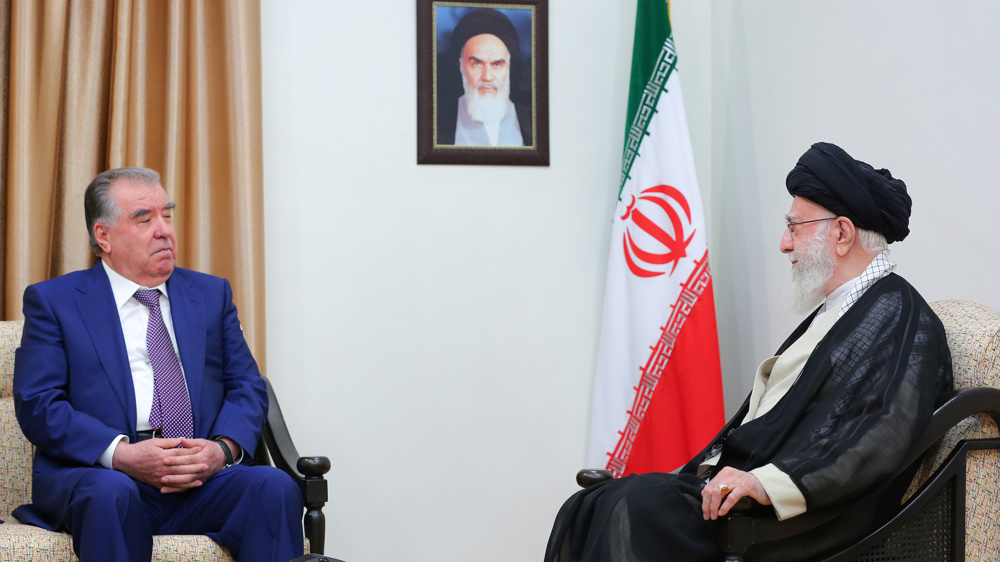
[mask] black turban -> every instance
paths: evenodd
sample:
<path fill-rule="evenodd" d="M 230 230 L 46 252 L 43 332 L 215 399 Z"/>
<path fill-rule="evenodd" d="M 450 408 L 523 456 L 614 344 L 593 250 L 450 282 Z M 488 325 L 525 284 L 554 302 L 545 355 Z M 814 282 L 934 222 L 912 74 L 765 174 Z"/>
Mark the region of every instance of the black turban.
<path fill-rule="evenodd" d="M 892 177 L 887 169 L 875 169 L 867 163 L 854 159 L 841 148 L 831 143 L 820 142 L 815 144 L 803 154 L 786 178 L 786 188 L 792 196 L 800 196 L 829 210 L 837 215 L 849 218 L 857 227 L 877 232 L 885 236 L 888 243 L 902 240 L 909 234 L 908 223 L 911 211 L 911 199 L 908 195 L 904 181 Z"/>
<path fill-rule="evenodd" d="M 516 57 L 519 51 L 519 41 L 517 32 L 509 18 L 495 9 L 484 8 L 475 10 L 463 16 L 453 30 L 452 39 L 460 57 L 462 48 L 469 39 L 480 34 L 491 34 L 499 38 L 506 45 L 512 60 Z"/>

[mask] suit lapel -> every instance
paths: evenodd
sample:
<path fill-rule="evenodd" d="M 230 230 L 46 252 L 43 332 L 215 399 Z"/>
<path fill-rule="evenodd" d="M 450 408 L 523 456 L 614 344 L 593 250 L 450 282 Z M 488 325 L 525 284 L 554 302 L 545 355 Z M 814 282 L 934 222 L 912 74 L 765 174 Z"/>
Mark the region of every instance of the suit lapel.
<path fill-rule="evenodd" d="M 202 383 L 204 378 L 206 329 L 204 310 L 197 292 L 180 269 L 175 269 L 167 283 L 167 291 L 169 296 L 173 326 L 193 410 L 195 437 L 205 435 L 209 428 L 202 426 L 203 418 L 199 414 L 198 406 L 201 402 Z"/>
<path fill-rule="evenodd" d="M 135 394 L 121 324 L 110 283 L 100 260 L 88 272 L 81 283 L 77 286 L 76 305 L 91 338 L 105 372 L 109 379 L 116 397 L 126 414 L 131 429 L 136 428 L 136 415 Z"/>

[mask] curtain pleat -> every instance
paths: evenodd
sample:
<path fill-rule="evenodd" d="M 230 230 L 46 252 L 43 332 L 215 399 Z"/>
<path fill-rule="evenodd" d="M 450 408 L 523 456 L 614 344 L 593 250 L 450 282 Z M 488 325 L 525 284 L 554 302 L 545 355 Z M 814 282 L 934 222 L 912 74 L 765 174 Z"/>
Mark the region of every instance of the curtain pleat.
<path fill-rule="evenodd" d="M 23 289 L 29 284 L 94 264 L 87 240 L 82 201 L 86 185 L 99 171 L 120 166 L 146 166 L 160 171 L 164 187 L 177 206 L 178 265 L 230 278 L 248 342 L 263 369 L 265 356 L 259 3 L 248 1 L 131 0 L 74 2 L 55 0 L 0 0 L 0 11 L 9 12 L 3 32 L 0 69 L 5 80 L 0 132 L 0 233 L 3 249 L 0 271 L 3 318 L 19 318 Z"/>
<path fill-rule="evenodd" d="M 6 230 L 7 222 L 6 218 L 7 184 L 6 172 L 7 168 L 7 156 L 8 122 L 7 113 L 9 94 L 9 75 L 10 17 L 10 0 L 0 0 L 0 77 L 4 78 L 0 82 L 0 313 L 4 312 L 5 291 L 3 282 L 6 275 L 6 243 L 7 239 Z"/>

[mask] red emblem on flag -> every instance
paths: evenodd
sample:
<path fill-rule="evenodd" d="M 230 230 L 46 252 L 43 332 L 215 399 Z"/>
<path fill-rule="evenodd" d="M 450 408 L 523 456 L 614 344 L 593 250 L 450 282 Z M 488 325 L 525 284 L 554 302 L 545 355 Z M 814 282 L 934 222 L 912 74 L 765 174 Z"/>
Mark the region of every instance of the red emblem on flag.
<path fill-rule="evenodd" d="M 642 191 L 638 199 L 633 195 L 630 203 L 621 219 L 631 223 L 626 225 L 623 241 L 624 255 L 630 271 L 635 275 L 641 277 L 654 277 L 667 273 L 667 266 L 672 264 L 668 273 L 673 273 L 680 259 L 686 256 L 686 250 L 693 237 L 695 229 L 685 238 L 685 225 L 691 227 L 691 212 L 687 201 L 683 194 L 675 188 L 667 185 L 658 185 Z M 681 207 L 686 219 L 684 223 L 674 205 Z M 636 243 L 637 239 L 646 246 L 645 250 Z M 632 228 L 638 228 L 641 233 L 632 234 Z"/>

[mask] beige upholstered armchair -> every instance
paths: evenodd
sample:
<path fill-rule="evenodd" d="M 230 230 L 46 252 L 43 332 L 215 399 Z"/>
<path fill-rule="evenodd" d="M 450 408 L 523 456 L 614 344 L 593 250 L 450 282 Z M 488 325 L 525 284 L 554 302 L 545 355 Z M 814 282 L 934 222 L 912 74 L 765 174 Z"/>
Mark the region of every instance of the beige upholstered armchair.
<path fill-rule="evenodd" d="M 0 560 L 21 562 L 50 561 L 76 561 L 70 535 L 20 524 L 10 514 L 15 508 L 31 501 L 31 469 L 33 448 L 23 435 L 15 417 L 12 393 L 14 353 L 20 342 L 22 326 L 21 321 L 2 321 L 0 325 L 0 520 Z M 324 476 L 331 466 L 327 457 L 299 457 L 285 427 L 280 408 L 268 382 L 268 389 L 271 405 L 263 436 L 254 458 L 266 462 L 273 458 L 274 465 L 288 473 L 300 484 L 307 511 L 305 517 L 306 551 L 323 552 L 325 520 L 321 509 L 327 500 L 327 482 Z M 154 536 L 153 562 L 232 561 L 227 551 L 203 535 Z"/>

